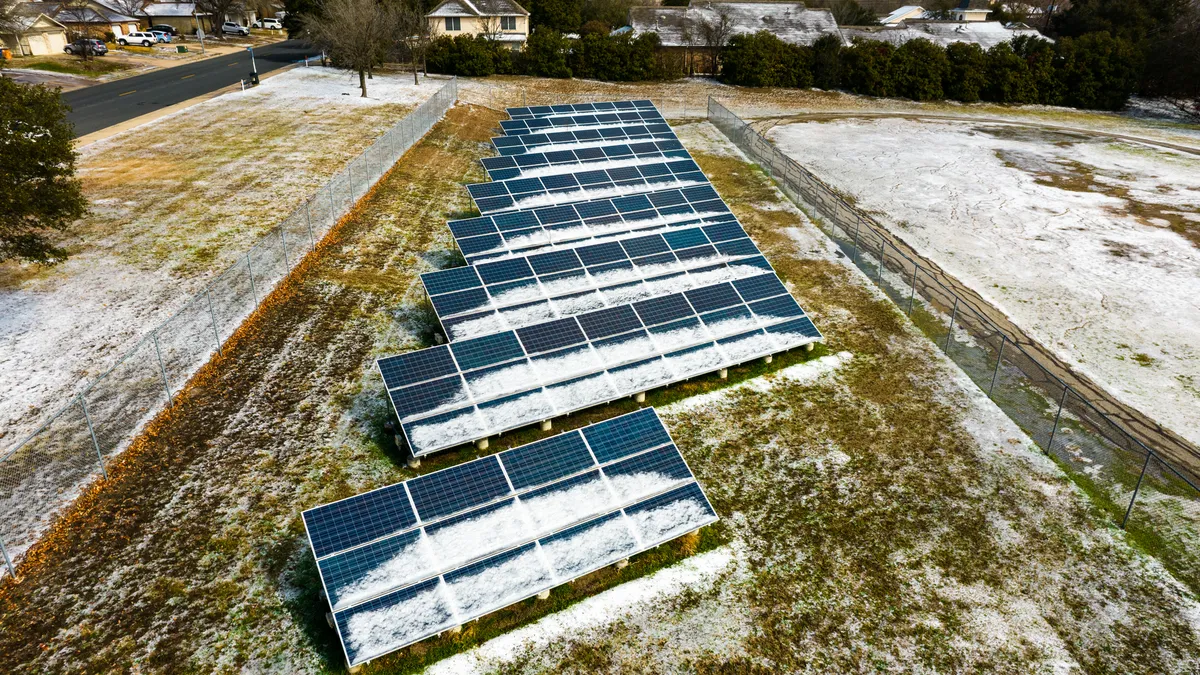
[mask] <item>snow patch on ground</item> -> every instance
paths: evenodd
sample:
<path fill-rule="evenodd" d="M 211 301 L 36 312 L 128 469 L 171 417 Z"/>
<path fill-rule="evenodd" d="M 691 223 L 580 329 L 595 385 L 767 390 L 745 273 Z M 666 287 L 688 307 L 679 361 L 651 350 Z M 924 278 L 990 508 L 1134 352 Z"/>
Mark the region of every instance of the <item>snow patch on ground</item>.
<path fill-rule="evenodd" d="M 794 365 L 763 377 L 757 377 L 733 386 L 690 397 L 659 408 L 660 413 L 666 415 L 676 414 L 709 406 L 728 398 L 732 393 L 743 390 L 765 392 L 778 385 L 781 380 L 789 380 L 798 383 L 809 383 L 834 372 L 854 358 L 850 352 L 844 351 L 838 353 L 821 357 L 815 360 Z"/>
<path fill-rule="evenodd" d="M 853 195 L 861 207 L 878 214 L 913 245 L 967 283 L 1074 366 L 1118 396 L 1196 443 L 1200 438 L 1200 248 L 1163 224 L 1162 218 L 1138 218 L 1143 206 L 1194 222 L 1200 221 L 1200 158 L 1142 145 L 994 124 L 926 122 L 890 119 L 791 124 L 773 128 L 769 134 L 782 150 L 837 187 Z"/>

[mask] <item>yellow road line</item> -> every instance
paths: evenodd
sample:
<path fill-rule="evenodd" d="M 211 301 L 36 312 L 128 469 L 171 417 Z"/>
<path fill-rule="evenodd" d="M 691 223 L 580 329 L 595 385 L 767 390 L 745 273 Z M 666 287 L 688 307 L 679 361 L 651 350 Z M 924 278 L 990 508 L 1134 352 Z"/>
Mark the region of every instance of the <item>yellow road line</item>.
<path fill-rule="evenodd" d="M 195 76 L 195 74 L 191 74 L 181 77 L 181 81 L 182 80 L 188 79 Z"/>
<path fill-rule="evenodd" d="M 119 97 L 128 95 L 136 92 L 136 90 L 132 90 L 119 94 Z"/>

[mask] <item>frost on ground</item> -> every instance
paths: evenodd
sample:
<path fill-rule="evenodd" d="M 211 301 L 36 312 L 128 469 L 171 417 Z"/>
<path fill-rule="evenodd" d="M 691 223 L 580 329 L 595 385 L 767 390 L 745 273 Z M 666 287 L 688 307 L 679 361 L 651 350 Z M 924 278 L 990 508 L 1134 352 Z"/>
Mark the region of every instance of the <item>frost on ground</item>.
<path fill-rule="evenodd" d="M 770 136 L 781 149 L 878 216 L 916 248 L 968 284 L 1076 368 L 1131 405 L 1195 443 L 1200 438 L 1200 157 L 1145 145 L 1004 125 L 895 120 L 787 124 L 772 129 Z"/>
<path fill-rule="evenodd" d="M 68 262 L 50 269 L 10 262 L 0 264 L 0 424 L 0 449 L 8 450 L 84 386 L 114 364 L 121 353 L 182 305 L 215 274 L 227 267 L 403 115 L 437 90 L 445 81 L 429 79 L 414 87 L 411 75 L 376 75 L 369 100 L 358 97 L 355 79 L 340 71 L 311 67 L 280 74 L 247 91 L 226 94 L 84 148 L 77 164 L 91 212 L 60 243 L 72 253 Z"/>

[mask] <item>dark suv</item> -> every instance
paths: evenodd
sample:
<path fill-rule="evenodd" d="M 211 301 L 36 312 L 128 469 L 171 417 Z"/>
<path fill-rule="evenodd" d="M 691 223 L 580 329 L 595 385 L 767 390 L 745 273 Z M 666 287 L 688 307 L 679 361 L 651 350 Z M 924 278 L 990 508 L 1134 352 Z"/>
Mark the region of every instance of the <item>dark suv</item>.
<path fill-rule="evenodd" d="M 163 24 L 161 25 L 153 25 L 148 30 L 152 32 L 164 32 L 176 37 L 180 36 L 180 32 L 177 28 L 170 25 Z"/>
<path fill-rule="evenodd" d="M 87 55 L 100 56 L 104 55 L 108 52 L 108 48 L 103 41 L 96 39 L 85 38 L 78 39 L 64 47 L 64 52 L 69 54 L 78 55 Z"/>

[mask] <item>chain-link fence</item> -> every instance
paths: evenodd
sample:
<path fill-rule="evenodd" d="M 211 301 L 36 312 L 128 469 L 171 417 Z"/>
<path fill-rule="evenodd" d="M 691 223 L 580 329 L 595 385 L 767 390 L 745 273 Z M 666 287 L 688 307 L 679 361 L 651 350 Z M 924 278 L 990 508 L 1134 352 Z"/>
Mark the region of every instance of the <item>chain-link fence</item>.
<path fill-rule="evenodd" d="M 1120 406 L 1111 400 L 1091 400 L 1079 392 L 1081 379 L 1011 325 L 1006 331 L 991 318 L 986 303 L 918 255 L 836 191 L 787 156 L 732 112 L 710 97 L 707 119 L 774 178 L 789 196 L 815 210 L 815 223 L 849 258 L 1011 418 L 1147 551 L 1153 553 L 1179 578 L 1200 593 L 1200 490 L 1195 468 L 1200 462 L 1177 442 L 1151 435 L 1140 438 L 1113 415 L 1100 411 Z"/>
<path fill-rule="evenodd" d="M 384 134 L 269 233 L 180 310 L 155 329 L 108 370 L 0 460 L 0 553 L 5 561 L 0 573 L 15 574 L 15 559 L 28 549 L 65 505 L 69 504 L 95 478 L 106 475 L 106 463 L 125 448 L 139 428 L 173 400 L 176 394 L 270 292 L 401 156 L 440 120 L 457 99 L 457 80 L 451 79 L 441 89 Z"/>

